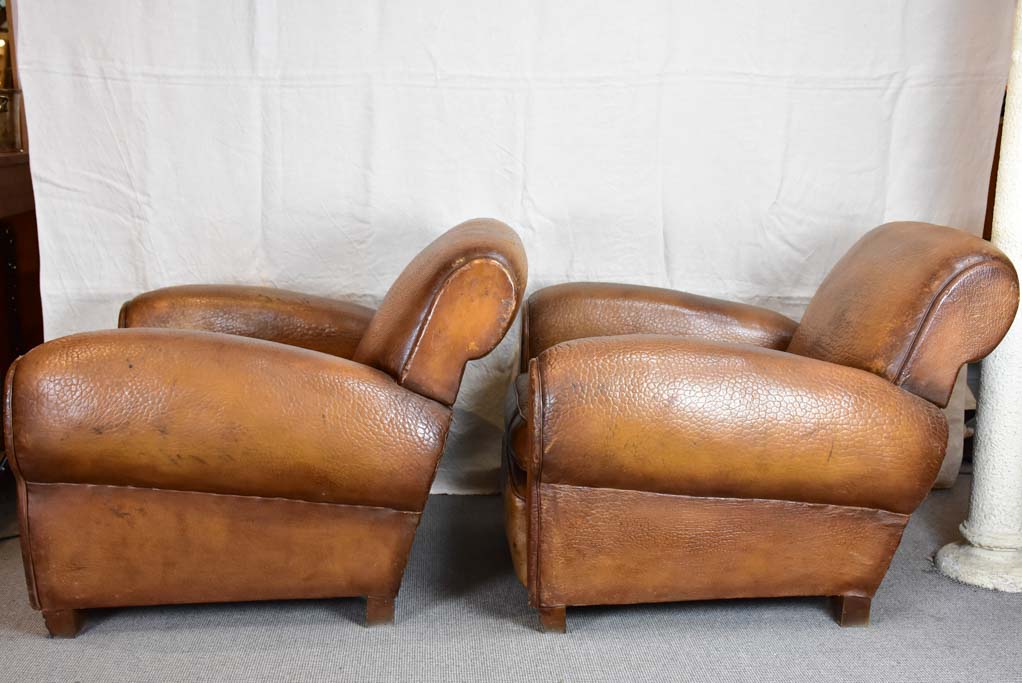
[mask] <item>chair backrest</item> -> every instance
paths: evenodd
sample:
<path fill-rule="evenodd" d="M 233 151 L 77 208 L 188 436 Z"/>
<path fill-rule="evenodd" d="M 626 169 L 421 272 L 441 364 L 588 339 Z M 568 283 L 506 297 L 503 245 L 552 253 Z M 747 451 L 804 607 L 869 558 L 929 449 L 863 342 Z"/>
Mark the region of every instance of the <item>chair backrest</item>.
<path fill-rule="evenodd" d="M 466 362 L 486 355 L 500 342 L 512 324 L 525 291 L 527 279 L 527 261 L 521 240 L 509 226 L 492 219 L 474 219 L 458 225 L 436 239 L 414 258 L 390 288 L 356 349 L 352 359 L 387 372 L 406 388 L 448 405 L 453 403 L 457 395 Z"/>
<path fill-rule="evenodd" d="M 982 358 L 994 349 L 1009 329 L 1019 303 L 1019 284 L 1015 268 L 1003 253 L 984 240 L 959 230 L 923 223 L 901 222 L 882 225 L 863 236 L 830 272 L 811 301 L 789 345 L 788 352 L 870 371 L 940 406 L 946 405 L 961 365 Z"/>

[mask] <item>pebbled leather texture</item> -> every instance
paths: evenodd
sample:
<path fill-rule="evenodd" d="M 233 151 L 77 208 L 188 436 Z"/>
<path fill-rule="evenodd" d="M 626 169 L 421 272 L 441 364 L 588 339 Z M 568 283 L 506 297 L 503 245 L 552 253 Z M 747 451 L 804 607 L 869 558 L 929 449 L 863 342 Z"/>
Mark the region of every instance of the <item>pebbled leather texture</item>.
<path fill-rule="evenodd" d="M 569 341 L 544 352 L 536 361 L 542 384 L 542 482 L 714 497 L 757 498 L 867 507 L 909 514 L 927 493 L 940 466 L 947 440 L 946 418 L 937 407 L 866 372 L 759 347 L 679 337 L 633 335 Z"/>
<path fill-rule="evenodd" d="M 529 359 L 562 342 L 582 338 L 631 334 L 657 334 L 701 337 L 721 341 L 745 343 L 776 349 L 786 348 L 797 325 L 794 321 L 767 309 L 665 289 L 634 285 L 584 282 L 559 284 L 539 290 L 530 296 L 525 308 L 525 327 L 527 332 L 523 334 L 523 372 Z"/>
<path fill-rule="evenodd" d="M 528 519 L 527 506 L 524 494 L 517 489 L 511 481 L 504 481 L 503 496 L 506 534 L 513 566 L 517 577 L 523 585 L 527 585 Z"/>
<path fill-rule="evenodd" d="M 490 219 L 474 219 L 456 226 L 429 245 L 412 261 L 391 287 L 361 340 L 354 356 L 355 361 L 386 371 L 403 386 L 448 405 L 455 401 L 466 362 L 486 355 L 500 342 L 513 322 L 527 283 L 527 262 L 523 245 L 515 232 L 503 223 Z"/>
<path fill-rule="evenodd" d="M 70 336 L 43 344 L 13 363 L 7 375 L 4 409 L 6 448 L 17 484 L 22 551 L 30 603 L 42 612 L 51 635 L 74 635 L 87 608 L 189 602 L 367 596 L 367 623 L 389 621 L 415 531 L 450 427 L 451 412 L 466 360 L 486 355 L 507 332 L 525 288 L 525 259 L 518 236 L 498 221 L 476 220 L 453 229 L 426 248 L 399 279 L 377 313 L 363 307 L 285 291 L 257 287 L 189 286 L 154 290 L 124 304 L 118 329 Z"/>
<path fill-rule="evenodd" d="M 631 603 L 732 598 L 829 595 L 873 595 L 882 580 L 909 516 L 867 509 L 767 500 L 742 500 L 696 497 L 542 484 L 537 593 L 540 605 L 626 604 Z"/>
<path fill-rule="evenodd" d="M 529 430 L 528 423 L 528 403 L 531 398 L 529 391 L 529 377 L 528 373 L 522 373 L 510 386 L 505 407 L 507 419 L 506 424 L 506 436 L 504 440 L 506 454 L 511 456 L 512 460 L 522 472 L 526 471 L 528 467 L 527 455 L 528 451 Z"/>
<path fill-rule="evenodd" d="M 38 596 L 47 609 L 375 595 L 396 596 L 420 514 L 383 508 L 316 503 L 292 500 L 107 486 L 29 483 L 27 505 Z"/>
<path fill-rule="evenodd" d="M 10 377 L 13 460 L 26 481 L 118 485 L 391 507 L 403 510 L 422 511 L 450 422 L 450 409 L 405 389 L 379 371 L 343 359 L 280 344 L 206 332 L 132 328 L 74 335 L 39 346 L 20 359 Z"/>
<path fill-rule="evenodd" d="M 1016 270 L 1006 256 L 986 241 L 957 229 L 922 223 L 901 222 L 882 225 L 861 238 L 831 271 L 812 299 L 788 347 L 788 352 L 869 371 L 941 406 L 946 406 L 961 365 L 985 357 L 1005 336 L 1018 308 L 1019 290 Z"/>
<path fill-rule="evenodd" d="M 680 293 L 621 285 L 565 284 L 534 293 L 524 314 L 522 370 L 508 394 L 505 445 L 505 525 L 515 569 L 541 613 L 571 605 L 794 595 L 833 595 L 843 604 L 866 605 L 884 576 L 908 517 L 926 494 L 939 470 L 948 429 L 942 411 L 960 365 L 988 354 L 1005 334 L 1018 307 L 1018 280 L 1013 266 L 999 251 L 975 237 L 953 229 L 916 223 L 884 225 L 864 237 L 830 273 L 798 325 L 782 317 Z"/>
<path fill-rule="evenodd" d="M 118 327 L 148 327 L 199 330 L 256 338 L 309 349 L 344 358 L 351 358 L 374 314 L 372 309 L 355 304 L 268 287 L 228 285 L 184 285 L 150 291 L 131 299 L 122 306 Z"/>

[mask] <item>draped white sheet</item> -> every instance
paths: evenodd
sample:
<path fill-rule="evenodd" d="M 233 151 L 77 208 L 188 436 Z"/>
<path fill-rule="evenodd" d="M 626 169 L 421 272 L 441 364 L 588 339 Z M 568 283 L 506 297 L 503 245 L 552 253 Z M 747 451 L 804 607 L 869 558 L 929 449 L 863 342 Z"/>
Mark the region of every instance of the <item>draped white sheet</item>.
<path fill-rule="evenodd" d="M 797 316 L 830 266 L 863 231 L 891 219 L 919 219 L 980 230 L 1009 53 L 1013 0 L 657 1 L 436 0 L 378 1 L 180 0 L 174 2 L 19 2 L 19 46 L 41 241 L 43 299 L 47 338 L 114 325 L 121 301 L 148 288 L 180 283 L 231 282 L 271 285 L 374 304 L 411 256 L 442 230 L 471 216 L 503 218 L 521 233 L 530 257 L 530 289 L 562 281 L 592 279 L 654 284 L 757 303 Z M 511 371 L 517 329 L 494 356 L 471 365 L 458 403 L 455 427 L 436 490 L 477 491 L 495 488 L 502 395 Z"/>

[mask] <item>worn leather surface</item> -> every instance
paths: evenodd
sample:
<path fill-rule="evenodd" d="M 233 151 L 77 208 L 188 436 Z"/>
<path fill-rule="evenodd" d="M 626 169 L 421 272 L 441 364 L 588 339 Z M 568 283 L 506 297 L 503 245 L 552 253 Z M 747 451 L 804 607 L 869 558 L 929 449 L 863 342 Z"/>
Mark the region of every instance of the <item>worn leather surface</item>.
<path fill-rule="evenodd" d="M 225 285 L 185 285 L 154 290 L 135 297 L 122 305 L 119 327 L 149 327 L 202 330 L 267 340 L 318 351 L 345 358 L 352 356 L 374 313 L 372 309 L 355 304 L 268 287 Z"/>
<path fill-rule="evenodd" d="M 617 285 L 562 285 L 532 295 L 524 317 L 523 370 L 508 393 L 505 447 L 505 522 L 513 562 L 536 607 L 788 595 L 872 596 L 886 571 L 908 517 L 928 491 L 938 471 L 946 443 L 946 423 L 941 411 L 961 365 L 989 353 L 1009 328 L 1019 302 L 1016 270 L 1000 252 L 976 237 L 945 227 L 900 223 L 880 227 L 861 240 L 827 277 L 797 328 L 785 318 L 679 293 Z"/>
<path fill-rule="evenodd" d="M 8 368 L 5 378 L 5 386 L 3 403 L 4 449 L 14 478 L 17 495 L 17 505 L 19 528 L 19 541 L 28 592 L 29 603 L 35 609 L 41 609 L 35 589 L 31 556 L 29 552 L 29 541 L 27 509 L 27 491 L 25 479 L 22 475 L 15 457 L 13 444 L 12 397 L 11 388 L 13 384 L 12 380 L 18 358 Z"/>
<path fill-rule="evenodd" d="M 683 600 L 810 595 L 873 595 L 886 571 L 908 519 L 907 515 L 864 509 L 780 501 L 690 497 L 641 492 L 542 484 L 537 548 L 538 566 L 536 593 L 539 605 L 619 604 Z"/>
<path fill-rule="evenodd" d="M 22 550 L 30 600 L 55 634 L 72 635 L 82 616 L 70 610 L 127 605 L 367 595 L 367 622 L 390 619 L 414 532 L 444 446 L 465 361 L 486 355 L 507 332 L 525 287 L 525 259 L 520 240 L 505 224 L 477 219 L 447 232 L 417 257 L 386 296 L 380 311 L 290 292 L 255 287 L 193 286 L 170 288 L 141 295 L 123 305 L 119 330 L 80 334 L 48 342 L 20 358 L 8 371 L 5 396 L 6 451 L 17 481 Z"/>
<path fill-rule="evenodd" d="M 537 361 L 542 387 L 542 482 L 705 496 L 759 498 L 868 507 L 909 514 L 926 495 L 939 469 L 947 439 L 945 415 L 935 406 L 861 370 L 758 347 L 687 338 L 636 335 L 587 339 L 563 343 L 541 354 Z"/>
<path fill-rule="evenodd" d="M 506 534 L 513 566 L 517 577 L 523 585 L 527 585 L 528 522 L 529 523 L 526 500 L 524 494 L 518 490 L 510 479 L 504 480 L 503 495 Z M 504 476 L 511 476 L 509 472 Z"/>
<path fill-rule="evenodd" d="M 960 366 L 988 355 L 1006 333 L 1018 307 L 1018 279 L 1014 268 L 1005 255 L 985 240 L 955 229 L 930 224 L 901 222 L 880 226 L 861 238 L 830 272 L 811 301 L 788 347 L 789 352 L 869 371 L 939 405 L 946 406 Z"/>
<path fill-rule="evenodd" d="M 586 282 L 560 284 L 542 289 L 531 295 L 525 308 L 525 328 L 522 359 L 525 363 L 558 343 L 579 338 L 631 334 L 655 334 L 693 336 L 721 341 L 747 343 L 781 350 L 788 345 L 797 324 L 783 315 L 762 308 L 665 289 L 634 285 Z"/>
<path fill-rule="evenodd" d="M 527 585 L 527 558 L 529 517 L 525 499 L 528 482 L 526 462 L 517 458 L 528 458 L 528 443 L 531 438 L 528 421 L 530 396 L 529 389 L 529 374 L 522 373 L 510 386 L 505 398 L 505 433 L 502 443 L 502 490 L 504 506 L 505 531 L 515 572 L 521 582 Z"/>
<path fill-rule="evenodd" d="M 466 361 L 485 356 L 505 335 L 516 314 L 527 283 L 527 262 L 523 246 L 516 233 L 503 223 L 490 219 L 475 219 L 456 226 L 429 245 L 406 268 L 391 287 L 365 333 L 354 355 L 355 360 L 387 372 L 403 386 L 448 405 L 455 400 Z"/>
<path fill-rule="evenodd" d="M 403 388 L 384 373 L 350 361 L 282 344 L 206 332 L 156 329 L 130 329 L 87 333 L 67 337 L 39 346 L 18 361 L 7 384 L 13 400 L 10 415 L 13 432 L 8 453 L 26 481 L 120 485 L 393 507 L 402 510 L 422 510 L 451 420 L 448 408 Z"/>
<path fill-rule="evenodd" d="M 326 504 L 291 500 L 103 486 L 29 483 L 27 493 L 29 541 L 36 592 L 45 609 L 373 595 L 395 596 L 420 514 L 373 507 Z"/>
<path fill-rule="evenodd" d="M 529 412 L 528 403 L 531 398 L 529 391 L 529 377 L 528 373 L 522 373 L 512 382 L 506 395 L 505 408 L 505 424 L 504 455 L 510 456 L 512 460 L 522 472 L 527 471 L 527 444 L 529 437 L 528 417 Z"/>

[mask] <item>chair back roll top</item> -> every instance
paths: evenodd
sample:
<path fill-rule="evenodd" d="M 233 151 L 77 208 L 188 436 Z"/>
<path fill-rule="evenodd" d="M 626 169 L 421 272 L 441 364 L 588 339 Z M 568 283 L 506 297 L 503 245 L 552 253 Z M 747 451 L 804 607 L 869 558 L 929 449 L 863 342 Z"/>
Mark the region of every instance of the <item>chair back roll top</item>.
<path fill-rule="evenodd" d="M 486 355 L 500 342 L 514 320 L 527 283 L 527 260 L 520 238 L 510 227 L 494 219 L 474 219 L 458 225 L 436 239 L 412 260 L 389 290 L 356 349 L 353 359 L 387 372 L 404 387 L 447 405 L 452 405 L 457 395 L 466 362 Z"/>
<path fill-rule="evenodd" d="M 882 225 L 863 236 L 830 272 L 809 304 L 788 348 L 788 352 L 869 371 L 939 406 L 946 406 L 961 365 L 983 358 L 1000 342 L 1013 321 L 1019 303 L 1019 284 L 1014 266 L 1000 250 L 978 237 L 956 229 L 923 223 L 901 222 Z"/>

